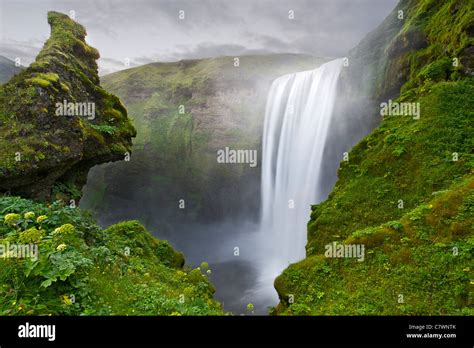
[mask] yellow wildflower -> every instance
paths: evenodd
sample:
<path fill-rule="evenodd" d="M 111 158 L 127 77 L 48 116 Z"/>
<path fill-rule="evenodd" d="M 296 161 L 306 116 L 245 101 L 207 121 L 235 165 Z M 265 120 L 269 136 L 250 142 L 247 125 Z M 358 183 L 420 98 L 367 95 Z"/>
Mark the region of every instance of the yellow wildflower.
<path fill-rule="evenodd" d="M 65 224 L 57 228 L 53 231 L 53 234 L 67 234 L 72 233 L 75 231 L 75 227 L 73 225 L 69 224 Z"/>
<path fill-rule="evenodd" d="M 63 295 L 62 300 L 63 303 L 69 306 L 70 305 L 72 305 L 72 301 L 70 297 L 67 295 Z"/>
<path fill-rule="evenodd" d="M 26 219 L 33 219 L 35 217 L 35 213 L 31 211 L 26 213 L 25 212 L 24 217 Z"/>
<path fill-rule="evenodd" d="M 12 213 L 8 213 L 10 214 L 5 215 L 4 219 L 4 223 L 10 225 L 14 225 L 17 223 L 21 216 L 18 214 Z"/>
<path fill-rule="evenodd" d="M 35 243 L 40 241 L 43 235 L 43 234 L 42 230 L 38 230 L 36 227 L 32 227 L 20 233 L 19 238 L 20 241 L 26 243 Z"/>
<path fill-rule="evenodd" d="M 38 218 L 36 220 L 37 223 L 41 223 L 47 219 L 48 217 L 45 215 L 40 215 L 42 216 L 38 216 Z"/>

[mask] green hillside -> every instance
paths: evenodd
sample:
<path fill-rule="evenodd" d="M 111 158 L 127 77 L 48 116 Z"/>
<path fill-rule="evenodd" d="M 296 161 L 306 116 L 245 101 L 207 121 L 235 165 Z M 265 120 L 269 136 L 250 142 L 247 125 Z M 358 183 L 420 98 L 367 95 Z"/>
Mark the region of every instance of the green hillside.
<path fill-rule="evenodd" d="M 473 52 L 474 4 L 469 1 L 403 1 L 390 16 L 397 16 L 400 9 L 405 13 L 404 25 L 391 42 L 388 51 L 390 61 L 380 80 L 404 79 L 397 102 L 419 102 L 421 113 L 419 120 L 408 116 L 385 117 L 380 125 L 350 151 L 349 160 L 341 163 L 337 184 L 327 200 L 313 207 L 308 229 L 307 258 L 287 268 L 274 282 L 281 300 L 274 313 L 280 314 L 345 315 L 410 315 L 473 314 L 472 277 L 474 210 L 473 178 L 472 174 L 474 139 L 474 103 Z M 328 258 L 324 256 L 326 244 L 334 242 L 365 245 L 365 260 Z"/>

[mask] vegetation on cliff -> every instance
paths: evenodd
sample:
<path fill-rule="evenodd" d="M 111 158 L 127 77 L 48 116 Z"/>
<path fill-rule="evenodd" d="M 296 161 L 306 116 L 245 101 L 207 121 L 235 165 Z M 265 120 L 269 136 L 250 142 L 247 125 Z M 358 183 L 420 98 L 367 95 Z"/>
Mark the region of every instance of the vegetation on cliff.
<path fill-rule="evenodd" d="M 0 191 L 19 194 L 37 199 L 64 198 L 79 198 L 80 190 L 86 179 L 88 169 L 97 163 L 123 159 L 131 149 L 131 138 L 136 134 L 127 117 L 127 111 L 118 98 L 104 90 L 100 85 L 96 61 L 99 57 L 98 51 L 85 43 L 86 30 L 63 13 L 48 12 L 48 22 L 51 27 L 51 35 L 33 63 L 0 88 Z M 86 115 L 58 113 L 58 104 L 64 104 L 92 106 Z"/>
<path fill-rule="evenodd" d="M 419 103 L 421 112 L 419 120 L 406 116 L 385 117 L 380 125 L 351 150 L 348 161 L 343 161 L 338 172 L 338 182 L 327 200 L 313 207 L 308 229 L 307 258 L 289 267 L 274 283 L 281 300 L 275 312 L 279 314 L 472 314 L 472 268 L 474 208 L 473 203 L 473 128 L 474 105 L 473 50 L 474 6 L 472 2 L 460 0 L 441 1 L 425 0 L 421 1 L 402 1 L 392 16 L 399 16 L 399 9 L 404 13 L 404 24 L 387 49 L 389 63 L 379 79 L 403 82 L 397 102 Z M 324 256 L 325 246 L 334 241 L 349 244 L 364 244 L 366 256 L 363 262 L 352 259 L 331 259 Z"/>

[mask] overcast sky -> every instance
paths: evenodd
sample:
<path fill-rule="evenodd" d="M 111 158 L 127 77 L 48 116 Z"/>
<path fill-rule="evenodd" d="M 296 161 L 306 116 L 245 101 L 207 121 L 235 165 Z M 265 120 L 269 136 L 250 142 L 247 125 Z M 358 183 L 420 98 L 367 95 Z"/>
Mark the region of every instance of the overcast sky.
<path fill-rule="evenodd" d="M 98 49 L 101 55 L 99 62 L 101 75 L 126 68 L 125 62 L 127 58 L 133 66 L 159 61 L 174 61 L 187 58 L 200 58 L 216 56 L 268 53 L 302 53 L 327 57 L 341 57 L 384 19 L 397 4 L 399 0 L 126 0 L 0 0 L 0 54 L 12 59 L 20 57 L 23 65 L 28 65 L 32 61 L 49 35 L 49 26 L 46 19 L 47 11 L 52 10 L 68 13 L 73 9 L 77 21 L 86 27 L 88 43 Z M 289 19 L 289 11 L 293 11 L 295 19 Z M 179 18 L 180 10 L 184 11 L 184 19 Z"/>

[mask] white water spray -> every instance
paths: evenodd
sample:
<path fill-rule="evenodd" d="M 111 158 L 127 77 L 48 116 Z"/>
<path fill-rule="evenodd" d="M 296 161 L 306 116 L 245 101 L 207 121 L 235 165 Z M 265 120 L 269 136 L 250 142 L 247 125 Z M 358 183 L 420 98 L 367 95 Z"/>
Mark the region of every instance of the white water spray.
<path fill-rule="evenodd" d="M 260 233 L 262 249 L 260 267 L 261 273 L 259 291 L 264 291 L 275 301 L 276 293 L 273 288 L 273 281 L 288 265 L 305 257 L 307 226 L 310 216 L 310 205 L 317 203 L 324 199 L 320 185 L 323 162 L 323 152 L 329 136 L 328 132 L 333 113 L 336 96 L 336 87 L 343 60 L 335 60 L 325 64 L 314 70 L 300 72 L 279 77 L 273 82 L 267 100 L 263 138 L 262 169 L 262 195 Z"/>

